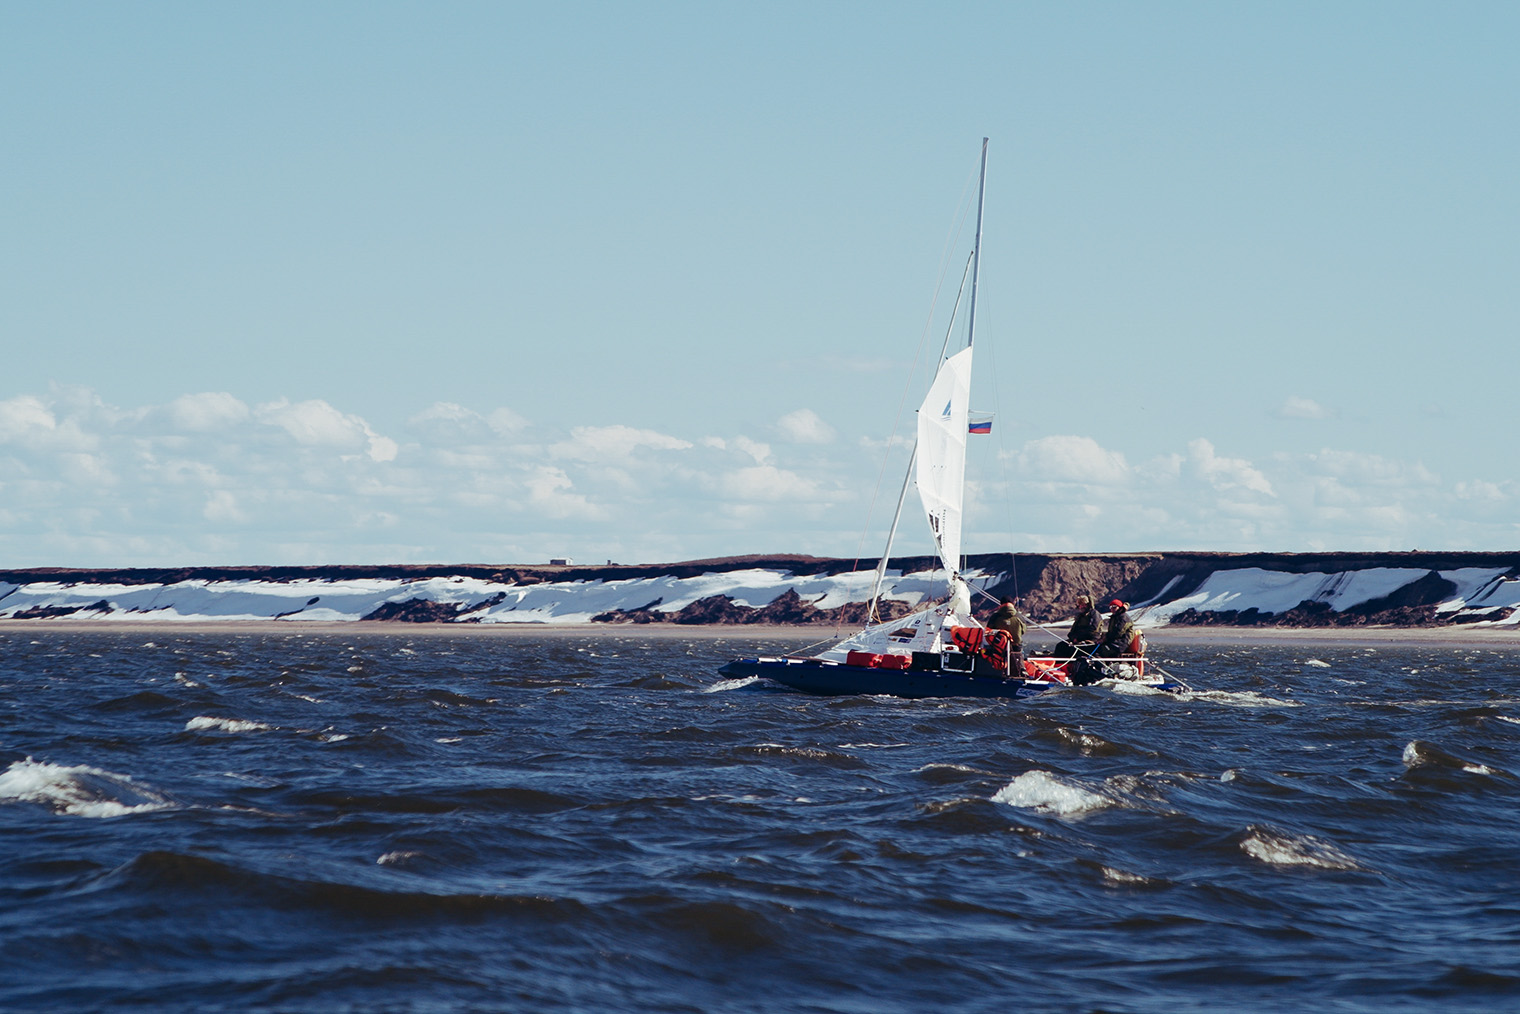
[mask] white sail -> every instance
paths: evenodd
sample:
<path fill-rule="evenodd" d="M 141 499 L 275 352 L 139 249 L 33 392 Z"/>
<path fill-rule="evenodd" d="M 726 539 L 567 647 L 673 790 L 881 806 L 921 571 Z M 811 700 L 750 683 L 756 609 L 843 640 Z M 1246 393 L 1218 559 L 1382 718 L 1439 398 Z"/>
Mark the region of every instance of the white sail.
<path fill-rule="evenodd" d="M 941 561 L 951 575 L 958 574 L 960 567 L 966 442 L 968 433 L 969 393 L 973 349 L 969 346 L 943 361 L 918 414 L 916 482 Z"/>

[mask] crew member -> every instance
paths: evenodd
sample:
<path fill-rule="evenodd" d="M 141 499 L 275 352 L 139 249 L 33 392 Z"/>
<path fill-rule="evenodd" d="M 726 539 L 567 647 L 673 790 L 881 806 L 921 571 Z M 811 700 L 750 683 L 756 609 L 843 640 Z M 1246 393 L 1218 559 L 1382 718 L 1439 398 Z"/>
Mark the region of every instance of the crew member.
<path fill-rule="evenodd" d="M 1135 638 L 1136 628 L 1127 611 L 1127 604 L 1117 598 L 1110 602 L 1111 611 L 1105 635 L 1097 653 L 1106 657 L 1128 656 L 1132 654 L 1131 645 Z"/>
<path fill-rule="evenodd" d="M 1026 626 L 1012 599 L 1004 598 L 997 609 L 986 623 L 987 629 L 1006 631 L 1009 639 L 1009 675 L 1022 678 L 1024 673 L 1024 658 L 1022 650 L 1022 639 Z"/>
<path fill-rule="evenodd" d="M 1066 639 L 1056 650 L 1055 657 L 1069 657 L 1090 654 L 1099 637 L 1101 626 L 1101 617 L 1094 605 L 1090 596 L 1084 595 L 1077 599 L 1077 612 Z"/>

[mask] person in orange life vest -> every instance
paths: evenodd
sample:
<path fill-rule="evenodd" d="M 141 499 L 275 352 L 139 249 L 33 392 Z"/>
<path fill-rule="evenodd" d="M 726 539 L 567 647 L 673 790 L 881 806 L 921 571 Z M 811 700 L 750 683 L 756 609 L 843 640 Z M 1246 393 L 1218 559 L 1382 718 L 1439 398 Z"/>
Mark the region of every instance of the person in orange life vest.
<path fill-rule="evenodd" d="M 1026 627 L 1012 600 L 1004 597 L 997 609 L 987 621 L 986 625 L 989 630 L 1001 630 L 1007 632 L 1009 639 L 1009 673 L 1022 678 L 1024 659 L 1022 649 L 1022 640 Z"/>

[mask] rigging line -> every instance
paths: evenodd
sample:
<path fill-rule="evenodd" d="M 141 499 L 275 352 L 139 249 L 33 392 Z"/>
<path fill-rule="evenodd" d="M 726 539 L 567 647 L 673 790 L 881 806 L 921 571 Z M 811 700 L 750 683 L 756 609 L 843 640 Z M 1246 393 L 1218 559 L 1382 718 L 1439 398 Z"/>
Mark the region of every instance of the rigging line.
<path fill-rule="evenodd" d="M 894 418 L 893 429 L 887 441 L 851 571 L 855 573 L 863 553 L 864 543 L 869 533 L 871 518 L 880 493 L 892 447 L 902 420 L 903 413 L 930 331 L 948 269 L 952 250 L 958 243 L 969 212 L 968 194 L 981 169 L 977 168 L 968 176 L 958 203 L 960 210 L 959 217 L 949 229 L 942 253 L 938 276 L 930 307 L 908 377 L 905 383 Z M 843 628 L 842 613 L 836 633 Z"/>
<path fill-rule="evenodd" d="M 1014 528 L 1012 485 L 1009 478 L 1008 463 L 1004 450 L 1005 428 L 1010 422 L 1004 419 L 1001 425 L 995 422 L 994 429 L 997 434 L 996 445 L 993 450 L 993 456 L 997 463 L 999 476 L 1003 491 L 1002 501 L 1004 505 L 1006 530 L 1010 546 L 1008 554 L 1015 601 L 1021 600 L 1021 592 L 1018 579 L 1016 553 L 1012 547 Z M 995 420 L 1002 420 L 998 374 L 996 363 L 996 344 L 983 343 L 988 349 L 988 370 L 993 403 L 993 415 Z"/>
<path fill-rule="evenodd" d="M 917 459 L 917 443 L 916 438 L 896 504 L 883 555 L 876 569 L 871 593 L 867 605 L 866 622 L 869 626 L 873 620 L 879 622 L 878 601 L 885 572 L 889 564 L 891 550 L 906 497 L 908 486 L 914 475 L 914 466 Z M 943 361 L 953 335 L 961 300 L 964 294 L 967 276 L 971 269 L 971 258 L 968 258 L 952 310 L 940 356 Z"/>

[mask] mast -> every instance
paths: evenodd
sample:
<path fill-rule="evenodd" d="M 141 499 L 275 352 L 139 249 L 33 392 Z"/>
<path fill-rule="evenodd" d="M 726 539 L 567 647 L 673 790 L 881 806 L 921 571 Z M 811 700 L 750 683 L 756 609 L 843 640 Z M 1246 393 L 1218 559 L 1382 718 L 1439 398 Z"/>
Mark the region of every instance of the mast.
<path fill-rule="evenodd" d="M 882 556 L 875 571 L 873 585 L 867 606 L 866 625 L 879 621 L 878 602 L 893 543 L 910 481 L 914 475 L 918 454 L 918 441 L 915 441 Z M 981 151 L 975 240 L 969 266 L 971 278 L 971 295 L 969 304 L 966 348 L 970 349 L 974 337 L 976 297 L 983 223 L 987 157 L 989 139 L 984 137 Z M 963 272 L 960 290 L 951 313 L 951 325 L 946 335 L 940 358 L 940 365 L 944 366 L 953 328 L 953 322 L 966 282 L 966 276 Z M 959 572 L 958 559 L 951 569 L 951 583 L 954 584 Z"/>
<path fill-rule="evenodd" d="M 976 230 L 972 261 L 971 297 L 968 312 L 968 327 L 966 347 L 971 347 L 974 337 L 978 277 L 983 226 L 983 216 L 985 192 L 987 157 L 989 139 L 984 136 L 981 154 Z"/>

